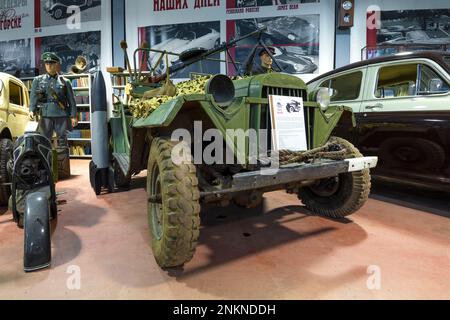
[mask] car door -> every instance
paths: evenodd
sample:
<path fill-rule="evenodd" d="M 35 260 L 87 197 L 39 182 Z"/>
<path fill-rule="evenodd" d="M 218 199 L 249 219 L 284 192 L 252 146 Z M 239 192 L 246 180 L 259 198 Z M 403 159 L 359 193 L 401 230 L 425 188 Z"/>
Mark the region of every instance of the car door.
<path fill-rule="evenodd" d="M 28 122 L 28 113 L 29 98 L 26 87 L 19 82 L 13 79 L 9 79 L 9 93 L 8 97 L 9 101 L 9 104 L 7 112 L 7 122 L 12 134 L 13 138 L 15 138 L 23 134 L 25 130 L 26 126 Z"/>
<path fill-rule="evenodd" d="M 447 72 L 431 60 L 424 59 L 420 60 L 398 61 L 370 66 L 368 70 L 368 80 L 365 95 L 365 99 L 362 105 L 362 115 L 359 119 L 359 135 L 358 148 L 366 155 L 378 155 L 380 160 L 375 172 L 381 175 L 392 177 L 392 176 L 432 183 L 445 180 L 450 183 L 449 153 L 450 121 L 450 80 Z"/>
<path fill-rule="evenodd" d="M 322 87 L 334 89 L 335 93 L 331 98 L 331 105 L 345 106 L 351 108 L 357 119 L 361 107 L 363 95 L 363 91 L 366 75 L 366 71 L 367 67 L 366 66 L 350 70 L 330 76 L 310 86 L 310 89 L 314 90 L 320 87 Z M 352 124 L 351 119 L 347 119 L 348 121 L 341 122 L 335 129 L 334 134 L 356 144 L 358 136 L 356 135 L 356 131 Z"/>

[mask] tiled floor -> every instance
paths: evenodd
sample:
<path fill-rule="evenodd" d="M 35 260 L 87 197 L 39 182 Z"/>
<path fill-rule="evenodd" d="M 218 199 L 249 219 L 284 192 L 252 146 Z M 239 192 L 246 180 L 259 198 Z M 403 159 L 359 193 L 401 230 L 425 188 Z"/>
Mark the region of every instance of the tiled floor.
<path fill-rule="evenodd" d="M 243 210 L 235 207 L 207 209 L 202 214 L 202 226 L 199 245 L 193 260 L 182 269 L 166 271 L 160 269 L 154 261 L 149 244 L 146 210 L 145 175 L 136 178 L 130 191 L 96 197 L 88 183 L 88 162 L 79 160 L 72 163 L 73 179 L 58 184 L 57 190 L 67 192 L 59 198 L 68 202 L 62 205 L 57 228 L 53 236 L 53 263 L 50 269 L 27 275 L 22 270 L 23 232 L 15 227 L 9 212 L 0 217 L 0 299 L 243 299 L 450 299 L 450 225 L 448 196 L 436 194 L 428 198 L 419 192 L 415 195 L 403 194 L 382 185 L 376 185 L 374 195 L 363 208 L 343 223 L 308 215 L 296 197 L 282 192 L 266 194 L 263 209 Z M 77 291 L 77 278 L 81 287 Z"/>

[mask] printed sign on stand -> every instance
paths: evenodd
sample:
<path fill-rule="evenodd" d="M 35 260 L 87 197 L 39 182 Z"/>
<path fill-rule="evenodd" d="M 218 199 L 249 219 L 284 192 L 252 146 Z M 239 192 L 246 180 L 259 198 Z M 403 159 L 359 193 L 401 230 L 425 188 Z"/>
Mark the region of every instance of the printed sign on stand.
<path fill-rule="evenodd" d="M 272 126 L 273 149 L 277 151 L 281 150 L 302 151 L 307 150 L 307 141 L 303 99 L 295 97 L 271 95 L 269 98 L 269 103 Z"/>

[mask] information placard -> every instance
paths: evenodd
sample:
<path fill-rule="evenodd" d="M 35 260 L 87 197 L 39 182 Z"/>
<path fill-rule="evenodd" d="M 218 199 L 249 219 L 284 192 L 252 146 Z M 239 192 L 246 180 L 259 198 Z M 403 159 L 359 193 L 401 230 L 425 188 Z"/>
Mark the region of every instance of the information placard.
<path fill-rule="evenodd" d="M 269 95 L 269 104 L 271 117 L 273 148 L 276 151 L 282 150 L 301 151 L 307 150 L 307 141 L 303 99 L 301 98 L 285 96 Z"/>

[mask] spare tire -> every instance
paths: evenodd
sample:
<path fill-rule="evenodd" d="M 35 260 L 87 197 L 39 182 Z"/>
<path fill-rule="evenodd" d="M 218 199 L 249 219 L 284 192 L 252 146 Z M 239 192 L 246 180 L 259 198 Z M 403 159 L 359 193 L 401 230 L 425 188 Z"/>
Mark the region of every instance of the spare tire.
<path fill-rule="evenodd" d="M 383 166 L 386 168 L 402 168 L 417 171 L 428 171 L 435 172 L 440 170 L 444 166 L 446 158 L 445 150 L 437 143 L 427 139 L 412 137 L 394 137 L 385 141 L 380 145 L 379 156 Z"/>

